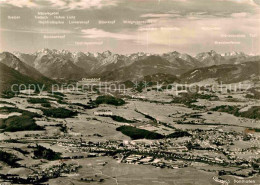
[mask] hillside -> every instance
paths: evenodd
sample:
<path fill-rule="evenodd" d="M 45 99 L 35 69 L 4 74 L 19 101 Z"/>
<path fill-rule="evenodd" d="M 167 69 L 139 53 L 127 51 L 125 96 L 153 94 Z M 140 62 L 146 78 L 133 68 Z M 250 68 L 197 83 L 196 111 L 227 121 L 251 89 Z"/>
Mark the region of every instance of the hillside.
<path fill-rule="evenodd" d="M 22 74 L 16 70 L 13 69 L 2 63 L 0 63 L 0 92 L 7 91 L 5 90 L 10 90 L 12 85 L 15 84 L 26 84 L 24 85 L 33 84 L 43 84 L 43 81 L 38 81 L 28 76 Z"/>
<path fill-rule="evenodd" d="M 102 80 L 117 80 L 121 81 L 134 80 L 139 80 L 143 78 L 144 76 L 151 75 L 159 73 L 167 74 L 171 74 L 173 75 L 180 72 L 179 71 L 179 70 L 175 65 L 159 56 L 150 56 L 142 60 L 135 62 L 128 66 L 120 68 L 115 72 L 106 72 L 101 75 Z"/>
<path fill-rule="evenodd" d="M 175 82 L 179 82 L 179 79 L 174 75 L 169 74 L 157 73 L 158 74 L 149 75 L 144 77 L 143 80 L 143 81 L 148 82 L 150 82 L 154 84 L 155 82 L 155 85 L 158 81 L 159 84 L 170 84 Z"/>
<path fill-rule="evenodd" d="M 2 52 L 4 53 L 0 53 L 0 63 L 2 63 L 8 66 L 9 67 L 14 69 L 20 73 L 24 75 L 28 76 L 33 79 L 39 82 L 44 83 L 53 83 L 53 80 L 51 80 L 46 77 L 34 68 L 28 65 L 21 61 L 21 60 L 11 53 L 7 52 Z"/>
<path fill-rule="evenodd" d="M 180 76 L 180 78 L 183 83 L 192 83 L 201 81 L 206 79 L 213 78 L 217 79 L 219 82 L 226 83 L 235 83 L 240 82 L 245 80 L 249 80 L 254 77 L 260 75 L 260 61 L 250 61 L 252 62 L 248 62 L 240 64 L 225 64 L 216 66 L 216 65 L 213 66 L 200 68 L 192 70 Z"/>

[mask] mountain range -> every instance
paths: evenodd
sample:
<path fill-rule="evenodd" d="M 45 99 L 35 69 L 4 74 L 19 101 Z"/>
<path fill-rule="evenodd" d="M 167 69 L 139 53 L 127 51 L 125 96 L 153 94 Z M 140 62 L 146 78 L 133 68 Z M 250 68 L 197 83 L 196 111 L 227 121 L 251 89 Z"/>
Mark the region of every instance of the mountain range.
<path fill-rule="evenodd" d="M 146 76 L 157 74 L 165 74 L 177 76 L 182 81 L 190 83 L 202 80 L 206 78 L 218 78 L 220 79 L 227 78 L 232 81 L 248 79 L 250 75 L 259 75 L 257 71 L 259 68 L 258 61 L 260 61 L 260 56 L 254 56 L 248 55 L 242 52 L 233 52 L 222 54 L 212 51 L 200 53 L 195 56 L 193 56 L 175 51 L 166 53 L 159 55 L 143 53 L 142 52 L 125 55 L 115 54 L 109 51 L 101 53 L 77 52 L 71 52 L 66 50 L 42 49 L 32 54 L 28 54 L 17 52 L 12 53 L 6 52 L 0 53 L 0 62 L 24 75 L 29 77 L 37 81 L 51 83 L 54 79 L 75 80 L 79 80 L 85 77 L 99 77 L 105 81 L 113 80 L 116 81 L 138 80 L 142 79 Z"/>

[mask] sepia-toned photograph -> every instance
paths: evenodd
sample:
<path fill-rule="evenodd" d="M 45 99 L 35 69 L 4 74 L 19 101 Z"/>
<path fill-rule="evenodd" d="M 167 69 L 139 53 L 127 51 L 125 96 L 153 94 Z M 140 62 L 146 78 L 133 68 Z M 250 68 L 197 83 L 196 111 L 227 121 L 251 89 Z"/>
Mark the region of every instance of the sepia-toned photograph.
<path fill-rule="evenodd" d="M 176 185 L 260 185 L 260 0 L 0 0 L 0 185 Z"/>

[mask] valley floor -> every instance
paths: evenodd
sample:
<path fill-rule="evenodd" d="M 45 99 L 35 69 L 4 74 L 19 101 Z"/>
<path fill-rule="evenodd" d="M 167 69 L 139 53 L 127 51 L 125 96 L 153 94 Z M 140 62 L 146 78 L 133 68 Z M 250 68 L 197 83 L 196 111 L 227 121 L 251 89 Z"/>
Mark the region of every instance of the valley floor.
<path fill-rule="evenodd" d="M 166 184 L 186 185 L 231 184 L 259 184 L 260 127 L 259 112 L 260 100 L 244 97 L 250 92 L 231 92 L 222 94 L 210 92 L 196 95 L 196 101 L 191 101 L 191 97 L 179 100 L 184 96 L 164 91 L 157 91 L 151 88 L 138 93 L 129 89 L 123 94 L 109 94 L 124 100 L 125 104 L 116 106 L 109 103 L 93 104 L 98 97 L 102 96 L 102 92 L 70 91 L 54 94 L 46 92 L 30 95 L 25 93 L 9 99 L 1 98 L 0 115 L 0 140 L 1 144 L 0 171 L 0 183 L 11 184 L 116 184 Z M 32 125 L 16 126 L 15 121 Z"/>

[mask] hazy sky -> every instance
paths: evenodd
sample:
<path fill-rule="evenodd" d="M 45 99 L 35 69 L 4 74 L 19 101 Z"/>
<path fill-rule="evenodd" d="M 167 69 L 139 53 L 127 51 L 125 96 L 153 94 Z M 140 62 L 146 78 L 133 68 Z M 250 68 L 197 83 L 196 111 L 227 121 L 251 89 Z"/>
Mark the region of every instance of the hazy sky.
<path fill-rule="evenodd" d="M 260 36 L 260 2 L 257 0 L 0 0 L 0 14 L 1 18 L 0 27 L 0 47 L 1 51 L 18 51 L 30 53 L 43 48 L 60 49 L 65 49 L 73 51 L 78 51 L 101 52 L 107 50 L 118 53 L 149 52 L 156 53 L 160 53 L 177 50 L 177 51 L 192 54 L 205 51 L 214 50 L 221 53 L 232 51 L 243 51 L 247 53 L 259 54 Z M 61 17 L 54 17 L 53 13 Z M 101 25 L 99 21 L 103 21 Z"/>

